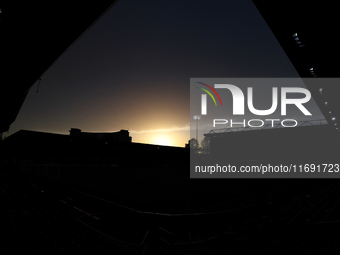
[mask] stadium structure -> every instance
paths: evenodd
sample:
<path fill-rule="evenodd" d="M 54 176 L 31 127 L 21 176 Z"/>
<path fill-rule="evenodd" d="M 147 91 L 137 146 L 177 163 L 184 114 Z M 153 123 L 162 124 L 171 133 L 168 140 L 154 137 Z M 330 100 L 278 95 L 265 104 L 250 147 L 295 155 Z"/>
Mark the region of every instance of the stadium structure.
<path fill-rule="evenodd" d="M 36 1 L 2 1 L 0 8 L 0 25 L 1 37 L 0 46 L 6 53 L 1 55 L 1 76 L 0 78 L 1 84 L 7 84 L 2 87 L 2 95 L 6 95 L 6 100 L 1 100 L 0 105 L 1 109 L 7 109 L 2 113 L 0 125 L 0 134 L 9 130 L 10 125 L 14 122 L 21 107 L 31 87 L 35 84 L 39 85 L 42 76 L 81 36 L 117 2 L 116 0 L 105 0 L 100 2 L 90 1 L 81 4 L 63 1 L 55 3 Z"/>
<path fill-rule="evenodd" d="M 326 79 L 339 78 L 339 70 L 337 65 L 335 64 L 339 58 L 340 54 L 338 46 L 340 40 L 335 32 L 338 21 L 338 11 L 329 1 L 321 4 L 312 4 L 305 1 L 272 1 L 254 0 L 253 2 L 266 22 L 300 76 L 303 78 Z M 306 84 L 307 88 L 311 91 L 312 96 L 318 105 L 328 123 L 332 125 L 334 130 L 339 131 L 338 127 L 340 118 L 340 102 L 338 98 L 340 90 L 337 84 L 324 85 L 316 82 L 311 84 Z"/>
<path fill-rule="evenodd" d="M 211 180 L 189 180 L 189 152 L 183 148 L 139 144 L 127 141 L 109 141 L 96 135 L 91 137 L 55 134 L 23 130 L 1 141 L 0 176 L 0 221 L 3 237 L 0 241 L 0 250 L 5 254 L 19 254 L 30 252 L 37 254 L 248 254 L 270 253 L 277 254 L 297 253 L 302 254 L 331 253 L 338 248 L 339 196 L 340 192 L 337 180 Z M 39 1 L 2 1 L 0 8 L 0 25 L 3 38 L 1 45 L 11 57 L 3 55 L 1 80 L 5 84 L 15 79 L 14 85 L 1 88 L 7 99 L 0 102 L 2 110 L 0 132 L 5 132 L 15 119 L 28 90 L 57 59 L 99 18 L 117 1 L 84 2 L 80 5 L 69 2 L 62 7 Z M 254 1 L 255 4 L 291 60 L 301 77 L 336 77 L 337 67 L 331 64 L 332 57 L 337 55 L 337 26 L 336 3 L 329 4 L 321 3 L 317 5 L 309 2 L 301 6 L 294 1 Z M 328 123 L 336 123 L 339 118 L 336 88 L 331 87 L 315 88 L 310 87 L 313 97 L 318 104 Z M 308 133 L 320 129 L 327 133 L 323 145 L 331 146 L 336 134 L 336 125 L 298 126 L 295 132 Z M 230 139 L 238 135 L 251 135 L 256 132 L 292 132 L 293 128 L 266 130 L 231 132 L 233 130 L 220 130 L 210 134 L 212 138 L 219 132 Z M 308 135 L 297 139 L 318 140 L 322 138 Z M 46 52 L 41 49 L 48 47 L 50 51 Z M 35 66 L 29 63 L 35 58 Z M 22 60 L 22 66 L 14 65 Z"/>
<path fill-rule="evenodd" d="M 339 153 L 337 147 L 339 140 L 338 134 L 334 133 L 334 129 L 325 119 L 312 121 L 304 121 L 298 122 L 297 126 L 293 127 L 283 127 L 279 124 L 273 126 L 270 124 L 264 125 L 260 128 L 256 127 L 229 128 L 219 129 L 214 129 L 204 136 L 209 138 L 210 142 L 210 154 L 219 159 L 232 160 L 241 160 L 245 161 L 254 160 L 258 160 L 282 162 L 325 162 L 337 160 Z"/>

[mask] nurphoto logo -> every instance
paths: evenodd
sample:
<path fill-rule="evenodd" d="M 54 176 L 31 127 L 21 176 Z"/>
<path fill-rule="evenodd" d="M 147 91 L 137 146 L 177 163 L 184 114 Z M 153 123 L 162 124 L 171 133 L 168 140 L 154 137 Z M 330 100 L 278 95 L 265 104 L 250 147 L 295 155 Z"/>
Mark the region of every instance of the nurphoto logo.
<path fill-rule="evenodd" d="M 311 99 L 311 95 L 310 91 L 304 88 L 296 87 L 281 87 L 281 116 L 287 116 L 287 104 L 295 105 L 304 115 L 308 116 L 312 115 L 303 104 L 307 103 Z M 201 82 L 196 82 L 203 85 L 211 90 L 217 97 L 222 107 L 222 101 L 218 93 L 215 89 L 227 89 L 231 92 L 232 98 L 233 115 L 245 115 L 245 97 L 243 92 L 238 86 L 230 84 L 214 84 L 214 87 Z M 253 87 L 247 87 L 247 104 L 249 111 L 255 115 L 264 116 L 272 114 L 275 112 L 278 106 L 278 87 L 272 87 L 272 104 L 269 109 L 261 110 L 255 108 L 253 102 Z M 196 87 L 207 93 L 207 94 L 201 94 L 201 115 L 207 115 L 207 95 L 208 94 L 212 99 L 217 107 L 217 104 L 215 99 L 211 92 L 204 88 Z M 232 127 L 235 124 L 242 124 L 244 127 L 246 121 L 240 122 L 236 122 L 231 119 L 230 122 L 226 119 L 213 119 L 213 127 L 229 123 Z M 261 127 L 264 125 L 264 121 L 260 119 L 252 119 L 248 121 L 248 126 L 253 127 Z M 283 127 L 294 127 L 297 125 L 297 121 L 293 119 L 286 119 L 280 122 Z M 287 98 L 287 93 L 299 93 L 305 96 L 302 98 Z M 279 121 L 279 119 L 265 119 L 265 121 L 271 122 L 273 127 L 275 121 Z M 284 122 L 293 122 L 296 124 L 290 125 L 285 125 Z M 254 121 L 260 122 L 260 125 L 251 125 Z"/>

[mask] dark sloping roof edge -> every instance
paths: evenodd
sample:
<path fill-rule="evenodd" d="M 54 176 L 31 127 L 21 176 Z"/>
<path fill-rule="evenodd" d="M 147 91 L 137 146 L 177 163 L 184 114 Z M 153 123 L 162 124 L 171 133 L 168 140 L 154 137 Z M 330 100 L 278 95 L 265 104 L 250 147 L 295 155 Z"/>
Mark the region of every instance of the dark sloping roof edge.
<path fill-rule="evenodd" d="M 1 69 L 0 84 L 2 84 L 2 91 L 1 93 L 6 100 L 0 100 L 0 107 L 3 113 L 0 120 L 0 133 L 8 131 L 10 126 L 15 120 L 17 116 L 29 90 L 65 53 L 114 5 L 119 1 L 117 0 L 89 1 L 83 3 L 66 1 L 51 2 L 33 1 L 22 1 L 2 1 L 0 4 L 0 26 L 1 38 L 0 45 L 2 50 L 7 52 L 1 56 Z"/>

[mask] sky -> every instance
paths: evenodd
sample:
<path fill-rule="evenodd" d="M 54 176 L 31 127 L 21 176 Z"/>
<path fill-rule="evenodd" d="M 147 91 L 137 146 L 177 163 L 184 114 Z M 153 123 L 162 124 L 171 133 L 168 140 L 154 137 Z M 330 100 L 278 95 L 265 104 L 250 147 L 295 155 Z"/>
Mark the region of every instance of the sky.
<path fill-rule="evenodd" d="M 120 0 L 65 53 L 43 76 L 37 93 L 37 83 L 33 85 L 15 121 L 5 137 L 21 129 L 67 134 L 71 128 L 79 128 L 85 132 L 113 132 L 122 129 L 128 129 L 133 142 L 179 146 L 183 147 L 190 138 L 190 77 L 297 77 L 299 76 L 253 3 L 249 0 L 208 1 L 150 0 L 146 1 L 128 0 Z"/>

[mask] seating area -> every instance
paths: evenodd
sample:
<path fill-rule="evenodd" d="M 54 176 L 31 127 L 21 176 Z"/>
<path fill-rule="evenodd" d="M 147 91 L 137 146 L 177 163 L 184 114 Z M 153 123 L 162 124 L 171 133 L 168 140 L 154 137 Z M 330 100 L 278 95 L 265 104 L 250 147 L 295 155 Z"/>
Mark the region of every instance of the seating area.
<path fill-rule="evenodd" d="M 71 208 L 59 201 L 55 194 L 50 194 L 41 190 L 41 194 L 38 193 L 39 187 L 21 183 L 16 179 L 7 178 L 2 180 L 0 185 L 1 189 L 0 220 L 2 228 L 1 232 L 5 233 L 5 238 L 0 240 L 0 249 L 6 252 L 3 254 L 21 254 L 31 252 L 34 254 L 137 254 L 139 247 L 133 249 L 110 238 L 102 234 L 95 231 L 81 221 L 79 221 Z"/>
<path fill-rule="evenodd" d="M 336 180 L 277 180 L 252 182 L 243 180 L 236 180 L 219 182 L 215 180 L 197 180 L 185 181 L 179 175 L 168 183 L 163 180 L 161 175 L 149 173 L 145 176 L 140 172 L 119 173 L 119 178 L 100 172 L 101 178 L 105 179 L 100 190 L 97 181 L 91 186 L 91 178 L 85 178 L 88 174 L 77 172 L 73 179 L 50 179 L 45 177 L 25 175 L 22 171 L 15 176 L 9 172 L 0 176 L 0 222 L 4 236 L 0 241 L 0 249 L 7 254 L 21 254 L 28 251 L 37 254 L 151 254 L 155 252 L 162 254 L 221 254 L 228 252 L 235 254 L 250 254 L 261 252 L 271 252 L 277 254 L 286 254 L 290 252 L 297 252 L 301 254 L 320 253 L 329 253 L 337 244 L 336 228 L 340 217 L 339 197 L 340 193 Z M 171 205 L 182 205 L 184 195 L 188 197 L 187 212 L 184 204 L 177 208 L 182 210 L 178 212 Z M 127 193 L 131 187 L 136 191 L 138 187 L 143 192 Z M 110 179 L 114 184 L 110 190 Z M 157 203 L 156 199 L 164 198 Z"/>

